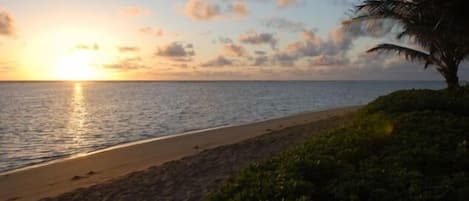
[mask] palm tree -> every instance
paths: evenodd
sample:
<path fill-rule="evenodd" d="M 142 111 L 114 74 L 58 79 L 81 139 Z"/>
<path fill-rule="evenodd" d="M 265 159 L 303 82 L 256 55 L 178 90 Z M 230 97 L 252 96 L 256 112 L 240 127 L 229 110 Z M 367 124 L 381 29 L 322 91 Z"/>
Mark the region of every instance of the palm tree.
<path fill-rule="evenodd" d="M 469 33 L 468 15 L 469 9 L 469 1 L 465 0 L 364 0 L 362 4 L 357 6 L 355 12 L 357 15 L 349 21 L 349 23 L 374 20 L 385 20 L 389 23 L 393 23 L 400 26 L 401 30 L 397 35 L 398 39 L 408 38 L 421 48 L 417 49 L 388 43 L 381 44 L 367 51 L 369 52 L 382 51 L 394 51 L 399 54 L 404 55 L 407 60 L 417 60 L 425 63 L 425 68 L 431 65 L 435 65 L 437 70 L 441 73 L 450 89 L 459 87 L 458 69 L 460 64 L 465 58 L 469 56 L 469 40 L 467 37 Z"/>

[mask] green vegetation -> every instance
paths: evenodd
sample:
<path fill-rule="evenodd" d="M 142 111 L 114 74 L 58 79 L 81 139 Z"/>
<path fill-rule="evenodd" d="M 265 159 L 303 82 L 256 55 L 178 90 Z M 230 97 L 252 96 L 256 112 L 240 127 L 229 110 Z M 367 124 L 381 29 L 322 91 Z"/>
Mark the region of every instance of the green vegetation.
<path fill-rule="evenodd" d="M 352 122 L 344 126 L 316 136 L 310 139 L 302 145 L 264 162 L 252 165 L 227 182 L 222 188 L 208 196 L 206 200 L 237 200 L 241 201 L 256 200 L 385 200 L 393 201 L 400 200 L 469 200 L 469 96 L 468 89 L 462 89 L 457 92 L 422 90 L 399 91 L 377 99 L 360 110 Z"/>

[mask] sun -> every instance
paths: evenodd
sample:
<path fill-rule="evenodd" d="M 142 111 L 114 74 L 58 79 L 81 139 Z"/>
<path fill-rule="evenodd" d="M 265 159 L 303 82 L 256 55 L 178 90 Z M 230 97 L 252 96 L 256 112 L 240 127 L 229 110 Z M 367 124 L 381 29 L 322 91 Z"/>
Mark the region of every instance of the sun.
<path fill-rule="evenodd" d="M 57 79 L 62 80 L 76 80 L 74 81 L 83 80 L 96 80 L 100 78 L 100 73 L 93 64 L 94 60 L 92 55 L 86 52 L 73 52 L 75 53 L 68 54 L 61 57 L 57 60 L 55 73 Z"/>

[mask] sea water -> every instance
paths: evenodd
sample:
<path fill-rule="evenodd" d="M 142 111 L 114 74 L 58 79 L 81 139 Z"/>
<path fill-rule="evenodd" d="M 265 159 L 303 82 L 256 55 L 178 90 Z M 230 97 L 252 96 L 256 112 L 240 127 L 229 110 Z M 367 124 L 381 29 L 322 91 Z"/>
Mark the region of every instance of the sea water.
<path fill-rule="evenodd" d="M 94 151 L 123 143 L 164 136 L 195 130 L 221 126 L 234 125 L 286 116 L 304 112 L 317 111 L 339 107 L 365 104 L 379 96 L 401 89 L 422 88 L 439 89 L 445 86 L 443 82 L 421 81 L 269 81 L 229 82 L 224 82 L 0 82 L 0 172 L 76 154 Z"/>

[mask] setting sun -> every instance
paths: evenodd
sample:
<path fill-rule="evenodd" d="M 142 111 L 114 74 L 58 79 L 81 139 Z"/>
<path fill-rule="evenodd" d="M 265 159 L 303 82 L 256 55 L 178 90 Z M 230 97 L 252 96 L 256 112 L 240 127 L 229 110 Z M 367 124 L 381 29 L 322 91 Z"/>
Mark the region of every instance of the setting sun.
<path fill-rule="evenodd" d="M 94 80 L 100 78 L 100 72 L 93 65 L 93 56 L 85 52 L 77 52 L 79 53 L 74 53 L 63 57 L 58 60 L 56 66 L 56 78 L 60 80 Z"/>
<path fill-rule="evenodd" d="M 469 200 L 469 62 L 469 0 L 113 0 L 0 0 L 0 200 L 48 200 L 61 201 L 106 200 L 138 201 L 143 200 L 348 200 Z"/>

